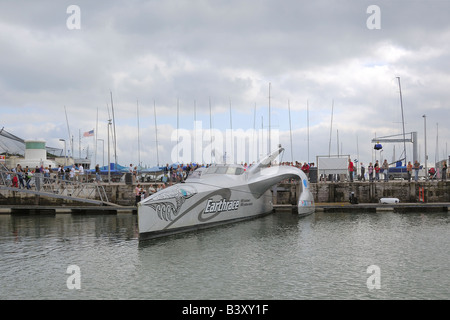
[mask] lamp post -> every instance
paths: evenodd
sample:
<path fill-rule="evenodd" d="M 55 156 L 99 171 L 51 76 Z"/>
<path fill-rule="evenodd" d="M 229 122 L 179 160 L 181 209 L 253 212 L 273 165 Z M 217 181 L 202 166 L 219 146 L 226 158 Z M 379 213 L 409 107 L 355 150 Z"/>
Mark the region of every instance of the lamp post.
<path fill-rule="evenodd" d="M 66 140 L 64 139 L 59 139 L 59 141 L 63 141 L 64 143 L 64 149 L 65 161 L 64 164 L 65 162 L 65 166 L 67 166 L 67 162 L 66 147 Z"/>
<path fill-rule="evenodd" d="M 428 158 L 427 153 L 427 146 L 426 129 L 426 116 L 425 113 L 422 117 L 424 118 L 424 136 L 425 154 L 425 175 L 427 181 L 428 179 L 428 175 L 427 162 Z"/>

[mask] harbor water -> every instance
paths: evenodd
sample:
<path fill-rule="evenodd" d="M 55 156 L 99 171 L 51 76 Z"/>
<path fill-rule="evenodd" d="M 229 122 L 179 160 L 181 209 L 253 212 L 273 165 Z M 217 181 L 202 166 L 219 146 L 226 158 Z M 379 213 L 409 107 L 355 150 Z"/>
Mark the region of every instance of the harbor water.
<path fill-rule="evenodd" d="M 300 217 L 290 212 L 277 212 L 260 218 L 201 231 L 187 233 L 138 243 L 137 215 L 126 214 L 110 215 L 76 215 L 72 214 L 42 215 L 0 215 L 0 299 L 178 299 L 273 300 L 346 299 L 450 299 L 450 216 L 448 212 L 420 213 L 397 213 L 391 212 L 369 213 L 330 213 L 318 212 L 306 217 Z"/>

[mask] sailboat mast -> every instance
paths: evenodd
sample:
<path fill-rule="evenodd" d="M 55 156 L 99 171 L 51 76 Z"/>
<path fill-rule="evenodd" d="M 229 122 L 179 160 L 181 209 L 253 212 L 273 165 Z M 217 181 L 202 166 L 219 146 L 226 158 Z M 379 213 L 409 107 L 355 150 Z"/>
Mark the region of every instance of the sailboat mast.
<path fill-rule="evenodd" d="M 97 146 L 98 141 L 97 143 L 98 133 L 98 106 L 97 108 L 96 125 L 95 133 L 94 137 L 95 141 L 94 140 L 95 148 L 94 165 L 95 167 L 97 163 L 97 150 L 98 144 Z"/>
<path fill-rule="evenodd" d="M 333 118 L 334 106 L 334 100 L 332 100 L 332 104 L 331 119 L 330 131 L 329 148 L 329 158 L 331 155 L 331 145 L 332 129 Z"/>
<path fill-rule="evenodd" d="M 158 142 L 157 128 L 156 111 L 156 104 L 154 100 L 154 116 L 155 130 L 156 146 L 157 162 L 157 166 L 159 166 L 159 159 Z"/>
<path fill-rule="evenodd" d="M 71 135 L 69 125 L 68 119 L 67 115 L 66 106 L 64 106 L 66 119 L 67 127 L 68 131 L 68 135 L 70 144 L 71 151 L 73 155 L 73 143 L 71 139 Z"/>
<path fill-rule="evenodd" d="M 107 103 L 108 119 L 108 126 L 107 124 L 108 131 L 107 129 L 108 143 L 107 141 L 108 146 L 107 151 L 108 149 L 108 180 L 109 184 L 111 182 L 110 177 L 111 164 L 110 155 L 110 136 L 111 128 L 110 130 L 111 125 L 111 121 L 112 121 L 110 113 L 108 104 Z"/>
<path fill-rule="evenodd" d="M 230 143 L 231 151 L 232 163 L 234 163 L 234 152 L 233 141 L 234 139 L 233 134 L 232 117 L 231 100 L 231 98 L 229 98 L 229 104 L 230 122 Z"/>
<path fill-rule="evenodd" d="M 435 163 L 437 163 L 439 158 L 439 151 L 438 142 L 439 144 L 438 137 L 438 123 L 436 123 L 436 142 L 435 159 Z"/>
<path fill-rule="evenodd" d="M 257 155 L 258 151 L 257 144 L 255 140 L 256 126 L 256 104 L 255 102 L 254 111 L 254 115 L 253 132 L 253 143 L 254 151 L 253 155 L 258 159 Z"/>
<path fill-rule="evenodd" d="M 179 155 L 179 99 L 177 99 L 177 164 L 179 161 L 178 159 Z"/>
<path fill-rule="evenodd" d="M 291 118 L 290 106 L 290 102 L 288 99 L 288 103 L 289 119 L 290 135 L 290 139 L 291 155 L 291 161 L 293 164 L 293 150 L 292 139 L 292 135 Z"/>
<path fill-rule="evenodd" d="M 213 142 L 212 135 L 212 115 L 211 104 L 211 100 L 209 97 L 209 101 L 210 117 L 210 136 L 211 152 L 210 154 L 211 158 L 211 165 L 213 162 L 213 144 L 212 140 Z"/>
<path fill-rule="evenodd" d="M 113 102 L 112 91 L 110 91 L 110 95 L 112 108 L 113 124 L 113 132 L 114 146 L 114 150 L 115 164 L 117 164 L 117 151 L 116 144 L 117 146 L 116 132 L 115 119 L 115 115 L 114 111 Z"/>
<path fill-rule="evenodd" d="M 271 98 L 270 94 L 271 88 L 271 83 L 269 83 L 269 98 L 268 96 L 269 102 L 269 137 L 268 148 L 269 148 L 268 152 L 271 152 Z"/>
<path fill-rule="evenodd" d="M 404 114 L 403 109 L 402 94 L 400 82 L 400 77 L 397 77 L 398 81 L 399 89 L 400 100 L 402 117 L 402 122 L 403 138 L 404 150 L 405 162 L 405 166 L 407 162 L 406 150 L 406 146 L 405 131 Z"/>
<path fill-rule="evenodd" d="M 140 153 L 140 131 L 139 114 L 139 108 L 138 99 L 137 101 L 137 124 L 138 130 L 137 135 L 138 133 L 138 166 L 141 166 Z"/>
<path fill-rule="evenodd" d="M 307 150 L 308 164 L 310 163 L 309 158 L 310 160 L 310 156 L 309 149 L 310 149 L 309 142 L 309 102 L 307 99 Z"/>
<path fill-rule="evenodd" d="M 194 162 L 198 162 L 199 160 L 200 159 L 196 159 L 196 155 L 197 149 L 196 150 L 197 144 L 197 132 L 196 115 L 196 101 L 194 98 L 194 142 L 193 140 L 194 144 L 194 156 L 193 158 Z"/>

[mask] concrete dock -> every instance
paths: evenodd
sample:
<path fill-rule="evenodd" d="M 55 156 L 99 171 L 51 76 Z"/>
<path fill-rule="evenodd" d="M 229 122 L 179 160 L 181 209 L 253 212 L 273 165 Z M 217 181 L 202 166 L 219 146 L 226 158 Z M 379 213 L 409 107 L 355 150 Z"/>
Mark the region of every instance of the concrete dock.
<path fill-rule="evenodd" d="M 316 212 L 334 213 L 339 212 L 367 213 L 386 212 L 410 213 L 415 212 L 449 212 L 450 203 L 403 203 L 391 204 L 369 203 L 356 204 L 344 203 L 320 203 L 316 205 Z M 16 205 L 14 206 L 0 206 L 0 215 L 13 215 L 17 216 L 24 215 L 44 215 L 71 214 L 75 215 L 80 214 L 89 214 L 93 215 L 98 214 L 110 214 L 114 215 L 119 214 L 136 214 L 138 209 L 134 206 L 116 206 L 112 207 L 106 206 L 76 206 L 72 207 L 50 206 Z M 289 212 L 296 213 L 296 206 L 289 204 L 274 205 L 274 212 Z"/>
<path fill-rule="evenodd" d="M 0 206 L 0 214 L 21 215 L 45 215 L 68 214 L 102 214 L 100 215 L 109 214 L 137 214 L 137 208 L 133 206 L 115 206 L 111 207 L 107 206 L 69 206 L 65 207 L 57 206 L 24 205 L 23 205 L 15 205 L 11 206 Z"/>

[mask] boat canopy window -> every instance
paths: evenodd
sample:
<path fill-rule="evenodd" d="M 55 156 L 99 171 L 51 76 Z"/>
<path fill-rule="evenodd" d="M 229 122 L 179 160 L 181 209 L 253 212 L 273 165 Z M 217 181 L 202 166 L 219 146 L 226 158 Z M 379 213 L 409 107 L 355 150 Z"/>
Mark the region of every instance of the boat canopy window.
<path fill-rule="evenodd" d="M 241 167 L 236 166 L 218 165 L 208 167 L 204 173 L 205 174 L 219 174 L 236 175 L 240 175 L 244 173 L 245 169 Z"/>
<path fill-rule="evenodd" d="M 194 171 L 189 175 L 188 179 L 189 178 L 198 179 L 202 176 L 203 170 L 198 170 L 198 169 Z"/>

